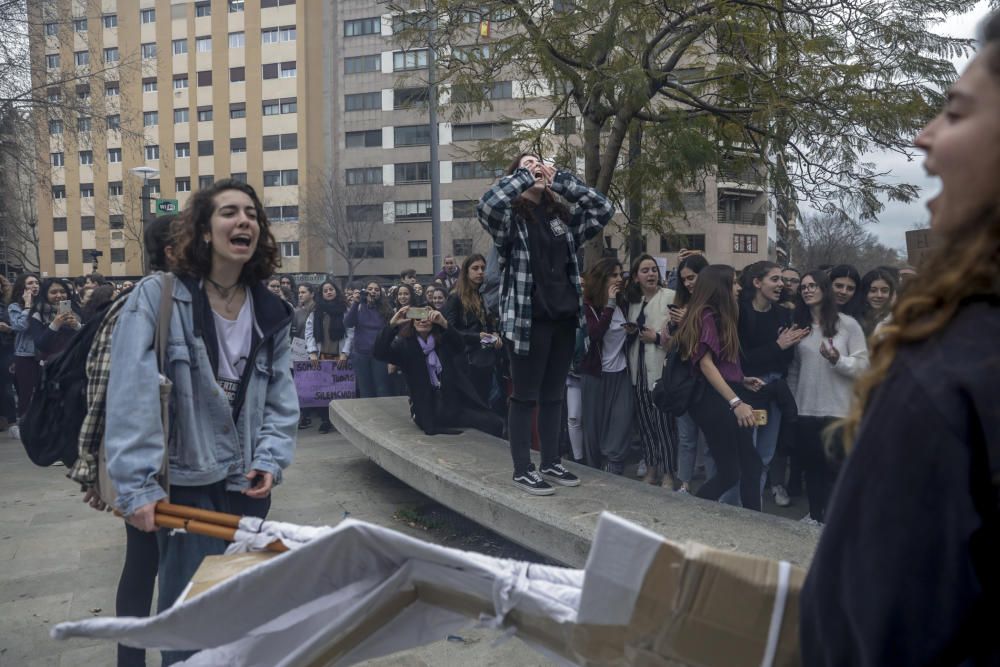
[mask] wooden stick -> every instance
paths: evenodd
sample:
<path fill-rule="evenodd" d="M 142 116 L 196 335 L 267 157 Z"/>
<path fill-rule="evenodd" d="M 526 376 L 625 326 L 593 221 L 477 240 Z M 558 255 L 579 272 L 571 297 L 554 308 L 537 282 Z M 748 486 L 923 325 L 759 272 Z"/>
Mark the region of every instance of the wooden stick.
<path fill-rule="evenodd" d="M 156 506 L 156 513 L 223 526 L 235 529 L 239 527 L 240 516 L 207 510 L 164 502 L 159 502 Z"/>
<path fill-rule="evenodd" d="M 174 529 L 181 529 L 190 533 L 208 536 L 230 542 L 234 541 L 236 529 L 230 527 L 192 519 L 187 519 L 157 512 L 154 516 L 155 524 L 160 527 Z M 267 545 L 266 550 L 279 553 L 288 552 L 288 547 L 279 539 Z M 212 515 L 220 513 L 207 512 Z M 158 510 L 160 505 L 156 505 Z"/>

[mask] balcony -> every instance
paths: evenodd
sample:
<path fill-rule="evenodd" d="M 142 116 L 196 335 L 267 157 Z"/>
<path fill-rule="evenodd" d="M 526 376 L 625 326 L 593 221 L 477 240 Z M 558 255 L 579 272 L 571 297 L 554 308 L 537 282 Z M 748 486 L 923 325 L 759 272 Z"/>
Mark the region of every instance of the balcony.
<path fill-rule="evenodd" d="M 766 217 L 764 212 L 742 211 L 728 211 L 720 209 L 718 213 L 718 222 L 728 224 L 740 224 L 762 226 L 766 226 Z"/>

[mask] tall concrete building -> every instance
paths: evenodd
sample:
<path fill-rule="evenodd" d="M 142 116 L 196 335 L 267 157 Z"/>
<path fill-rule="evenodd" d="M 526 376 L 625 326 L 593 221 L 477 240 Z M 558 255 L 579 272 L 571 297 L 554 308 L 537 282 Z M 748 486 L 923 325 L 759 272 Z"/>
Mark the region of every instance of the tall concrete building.
<path fill-rule="evenodd" d="M 72 276 L 89 270 L 96 249 L 98 269 L 113 276 L 141 273 L 142 183 L 136 167 L 159 170 L 148 178 L 154 196 L 184 202 L 196 188 L 222 177 L 243 178 L 261 192 L 283 255 L 283 271 L 347 274 L 350 263 L 356 276 L 391 276 L 408 267 L 426 275 L 432 272 L 427 51 L 402 49 L 393 33 L 399 21 L 373 0 L 29 0 L 37 15 L 32 36 L 37 88 L 61 80 L 48 90 L 49 100 L 74 102 L 40 115 L 38 124 L 48 176 L 39 187 L 39 230 L 43 271 Z M 497 83 L 490 92 L 493 108 L 449 123 L 453 91 L 441 86 L 439 122 L 442 254 L 462 257 L 490 246 L 475 217 L 475 203 L 497 174 L 474 158 L 478 141 L 510 135 L 513 124 L 542 122 L 549 108 L 543 99 L 532 100 L 533 117 L 526 117 L 520 99 L 545 88 L 515 78 Z M 774 208 L 755 174 L 723 169 L 718 178 L 706 179 L 703 191 L 684 194 L 686 217 L 663 208 L 678 233 L 665 238 L 649 233 L 645 246 L 652 255 L 671 255 L 681 247 L 704 249 L 712 260 L 741 266 L 769 256 L 769 231 L 774 238 Z M 559 133 L 575 134 L 579 119 L 569 116 L 557 119 Z M 609 229 L 609 244 L 621 248 L 624 239 Z M 80 75 L 79 83 L 65 80 L 67 72 Z M 470 26 L 470 45 L 477 28 Z"/>
<path fill-rule="evenodd" d="M 43 271 L 56 275 L 75 275 L 89 270 L 97 250 L 97 268 L 110 275 L 135 275 L 141 272 L 142 209 L 151 203 L 140 200 L 144 177 L 154 198 L 177 199 L 181 208 L 192 191 L 214 180 L 230 176 L 246 180 L 258 190 L 268 208 L 287 271 L 298 271 L 303 253 L 298 227 L 300 174 L 329 162 L 329 57 L 324 52 L 329 24 L 329 3 L 280 0 L 30 0 L 35 89 L 46 88 L 50 104 L 38 120 L 40 133 L 46 136 L 42 151 L 51 171 L 39 187 L 39 225 Z"/>

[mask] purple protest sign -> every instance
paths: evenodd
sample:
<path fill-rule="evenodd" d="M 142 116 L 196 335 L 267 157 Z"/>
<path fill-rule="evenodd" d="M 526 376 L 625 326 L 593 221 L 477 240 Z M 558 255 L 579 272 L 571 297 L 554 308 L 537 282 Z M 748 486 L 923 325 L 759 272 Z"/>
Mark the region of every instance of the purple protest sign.
<path fill-rule="evenodd" d="M 294 376 L 300 408 L 321 407 L 327 407 L 330 401 L 335 399 L 354 398 L 356 394 L 355 374 L 351 368 L 339 369 L 336 361 L 321 361 L 316 369 L 311 362 L 293 362 Z"/>

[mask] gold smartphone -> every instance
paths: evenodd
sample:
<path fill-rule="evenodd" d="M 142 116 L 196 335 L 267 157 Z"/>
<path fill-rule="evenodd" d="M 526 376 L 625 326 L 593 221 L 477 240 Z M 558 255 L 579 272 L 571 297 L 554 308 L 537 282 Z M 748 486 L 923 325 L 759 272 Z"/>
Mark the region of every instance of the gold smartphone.
<path fill-rule="evenodd" d="M 413 320 L 423 320 L 429 317 L 431 309 L 427 307 L 410 307 L 406 314 L 406 318 Z"/>
<path fill-rule="evenodd" d="M 757 426 L 766 426 L 768 422 L 768 414 L 767 410 L 761 409 L 754 409 L 753 412 L 754 419 Z"/>

